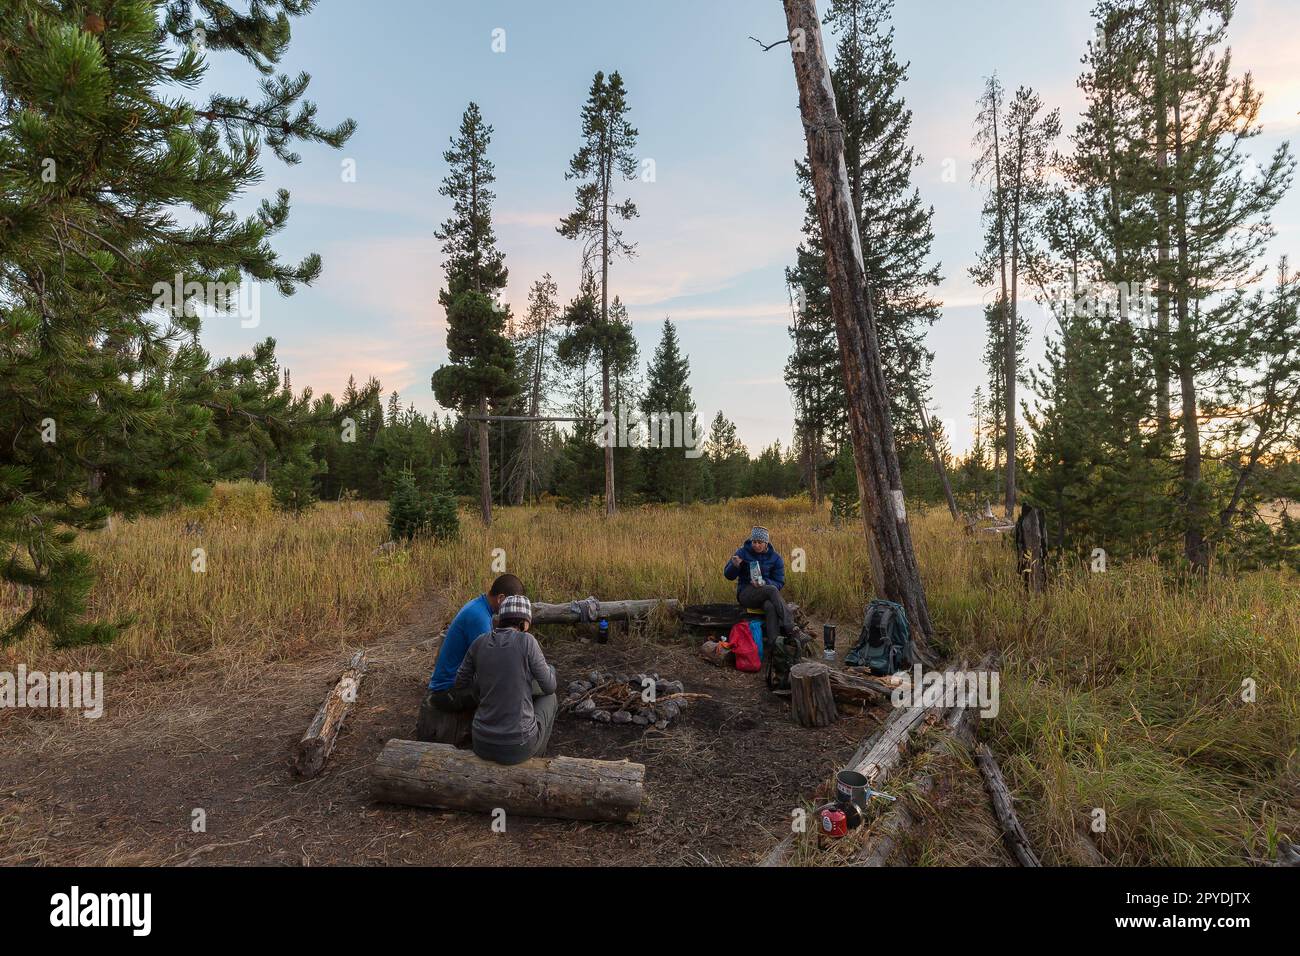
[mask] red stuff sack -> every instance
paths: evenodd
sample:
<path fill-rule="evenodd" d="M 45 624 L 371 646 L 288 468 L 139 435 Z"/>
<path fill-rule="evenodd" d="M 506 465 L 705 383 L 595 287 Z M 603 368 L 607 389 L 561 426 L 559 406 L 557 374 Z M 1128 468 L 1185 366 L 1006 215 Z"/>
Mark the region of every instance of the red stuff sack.
<path fill-rule="evenodd" d="M 757 673 L 761 668 L 761 659 L 748 621 L 743 619 L 734 624 L 729 634 L 728 641 L 735 656 L 735 666 L 738 671 Z"/>

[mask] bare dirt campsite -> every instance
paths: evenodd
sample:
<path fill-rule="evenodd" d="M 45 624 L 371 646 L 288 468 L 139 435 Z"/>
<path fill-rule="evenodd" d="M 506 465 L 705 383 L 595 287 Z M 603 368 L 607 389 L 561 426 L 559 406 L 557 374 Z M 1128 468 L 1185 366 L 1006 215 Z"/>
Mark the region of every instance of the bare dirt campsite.
<path fill-rule="evenodd" d="M 375 805 L 370 799 L 367 777 L 385 740 L 409 736 L 436 650 L 436 642 L 460 599 L 423 583 L 375 615 L 377 631 L 359 640 L 349 621 L 339 633 L 314 635 L 291 653 L 269 646 L 231 646 L 231 632 L 206 651 L 163 650 L 147 663 L 110 669 L 109 690 L 128 683 L 126 701 L 100 718 L 8 720 L 0 749 L 1 778 L 23 784 L 0 790 L 3 823 L 0 858 L 4 863 L 181 865 L 197 863 L 328 864 L 332 863 L 701 865 L 756 863 L 789 832 L 790 812 L 826 789 L 827 778 L 887 714 L 884 707 L 859 708 L 827 731 L 806 730 L 789 721 L 787 705 L 753 676 L 711 666 L 668 622 L 620 632 L 605 646 L 592 642 L 589 628 L 557 627 L 542 643 L 564 680 L 598 671 L 670 673 L 699 697 L 670 728 L 597 725 L 572 715 L 562 716 L 552 739 L 554 753 L 645 764 L 648 798 L 637 826 L 517 819 L 503 835 L 491 832 L 486 816 Z M 338 642 L 345 632 L 368 653 L 369 668 L 325 774 L 305 782 L 292 773 L 295 746 L 348 656 Z M 579 519 L 537 512 L 519 518 L 519 532 L 544 519 L 549 530 L 572 527 L 574 551 L 598 548 L 581 563 L 594 563 L 618 550 L 584 537 Z M 358 585 L 369 585 L 429 555 L 374 556 L 358 548 Z M 323 506 L 317 534 L 359 527 L 372 537 L 383 534 L 382 514 L 374 507 L 355 508 L 361 519 L 329 520 L 343 509 Z M 275 590 L 301 584 L 293 556 L 304 542 L 289 540 L 257 586 Z M 137 540 L 175 533 L 177 550 L 187 543 L 182 525 L 171 522 L 128 531 Z M 197 623 L 212 594 L 178 599 L 178 614 Z M 207 833 L 191 832 L 193 809 L 206 812 Z M 716 813 L 717 793 L 727 793 L 728 813 Z M 288 528 L 271 528 L 267 540 L 283 540 Z M 236 528 L 256 515 L 230 518 Z"/>
<path fill-rule="evenodd" d="M 407 911 L 377 884 L 356 894 L 348 867 L 566 868 L 586 911 L 616 912 L 621 882 L 575 871 L 741 866 L 820 888 L 839 945 L 945 915 L 984 930 L 989 911 L 1033 934 L 1068 899 L 1082 925 L 1249 926 L 1246 890 L 1300 864 L 1300 215 L 1294 73 L 1300 9 L 1266 0 L 656 0 L 654 4 L 342 0 L 8 0 L 0 5 L 0 877 L 32 873 L 21 914 L 53 929 L 123 928 L 148 936 L 153 892 L 164 921 L 224 910 L 239 884 L 237 928 L 300 914 L 309 931 L 332 931 L 339 899 L 356 930 Z M 747 895 L 711 872 L 681 898 L 774 922 L 804 891 Z M 989 868 L 960 891 L 983 923 L 954 914 L 933 886 L 952 877 L 924 868 Z M 430 943 L 458 916 L 500 923 L 429 897 Z M 315 868 L 281 899 L 270 867 Z M 811 870 L 874 872 L 837 893 Z M 1203 900 L 1162 894 L 1212 871 Z"/>
<path fill-rule="evenodd" d="M 100 611 L 141 617 L 131 635 L 104 649 L 5 652 L 4 667 L 105 671 L 109 706 L 97 721 L 56 712 L 5 712 L 0 740 L 0 860 L 8 864 L 326 864 L 330 863 L 655 865 L 760 864 L 791 834 L 792 813 L 831 800 L 830 781 L 889 720 L 893 707 L 845 704 L 828 728 L 802 728 L 760 678 L 709 664 L 675 621 L 653 620 L 597 644 L 590 626 L 539 627 L 542 644 L 564 684 L 593 672 L 659 673 L 698 695 L 667 728 L 601 725 L 575 714 L 559 715 L 551 753 L 645 765 L 645 803 L 636 825 L 512 817 L 504 833 L 493 832 L 489 815 L 391 806 L 370 799 L 369 775 L 386 740 L 410 737 L 441 632 L 459 605 L 491 578 L 486 534 L 471 527 L 453 547 L 418 542 L 408 551 L 383 553 L 383 507 L 321 504 L 305 522 L 272 514 L 264 495 L 229 494 L 197 518 L 151 518 L 108 532 L 100 545 L 118 557 L 120 571 L 95 592 Z M 1004 534 L 961 530 L 940 510 L 917 516 L 918 552 L 928 568 L 946 656 L 975 660 L 994 646 L 1003 650 L 1002 712 L 978 736 L 998 754 L 1022 821 L 1044 863 L 1092 863 L 1090 843 L 1111 863 L 1243 863 L 1265 852 L 1272 834 L 1293 832 L 1296 811 L 1286 738 L 1287 697 L 1255 709 L 1236 702 L 1235 669 L 1249 665 L 1262 687 L 1285 695 L 1296 652 L 1265 637 L 1297 631 L 1296 609 L 1287 581 L 1260 574 L 1195 597 L 1161 589 L 1155 570 L 1139 581 L 1075 570 L 1054 595 L 1026 601 Z M 823 622 L 839 623 L 841 660 L 861 622 L 847 583 L 868 571 L 857 532 L 798 502 L 752 499 L 725 505 L 621 512 L 610 535 L 583 515 L 550 508 L 509 510 L 492 533 L 545 600 L 592 592 L 670 595 L 690 605 L 728 600 L 713 541 L 747 516 L 758 514 L 790 542 L 806 542 L 810 570 L 791 579 L 818 633 Z M 890 775 L 899 796 L 933 777 L 895 863 L 1013 865 L 972 751 L 951 744 L 934 718 L 903 751 Z M 322 701 L 357 648 L 367 651 L 368 669 L 323 773 L 304 781 L 292 770 L 296 747 Z M 201 539 L 217 554 L 235 536 L 253 546 L 241 562 L 176 589 L 166 566 Z M 782 857 L 791 866 L 850 862 L 859 842 L 821 846 L 811 826 Z M 1083 840 L 1093 807 L 1111 806 L 1108 831 Z M 653 528 L 672 543 L 646 555 L 635 544 Z M 325 541 L 333 560 L 328 575 L 311 558 Z M 204 812 L 206 830 L 193 830 L 194 811 Z M 1107 663 L 1123 650 L 1136 664 Z M 1239 635 L 1224 647 L 1225 627 Z"/>

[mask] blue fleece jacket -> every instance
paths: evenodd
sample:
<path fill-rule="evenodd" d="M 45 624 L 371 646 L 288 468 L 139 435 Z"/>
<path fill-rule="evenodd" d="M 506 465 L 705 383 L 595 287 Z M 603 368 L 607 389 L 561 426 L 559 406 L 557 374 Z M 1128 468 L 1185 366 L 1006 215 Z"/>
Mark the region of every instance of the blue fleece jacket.
<path fill-rule="evenodd" d="M 435 667 L 428 686 L 431 691 L 444 691 L 453 687 L 457 674 L 471 644 L 480 636 L 493 630 L 492 611 L 486 595 L 481 595 L 463 606 L 453 619 L 441 643 Z"/>
<path fill-rule="evenodd" d="M 733 565 L 729 559 L 724 568 L 724 576 L 729 580 L 737 580 L 737 597 L 745 587 L 750 586 L 750 561 L 758 561 L 764 584 L 773 585 L 779 589 L 783 589 L 785 572 L 783 559 L 770 544 L 762 554 L 752 551 L 752 541 L 748 540 L 733 555 L 741 559 L 742 563 L 739 567 Z"/>

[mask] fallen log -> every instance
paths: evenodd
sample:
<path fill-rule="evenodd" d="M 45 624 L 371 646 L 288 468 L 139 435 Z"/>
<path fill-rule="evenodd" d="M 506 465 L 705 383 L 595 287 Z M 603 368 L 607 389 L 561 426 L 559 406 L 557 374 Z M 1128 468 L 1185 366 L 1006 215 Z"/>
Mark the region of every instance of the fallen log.
<path fill-rule="evenodd" d="M 898 845 L 916 821 L 915 815 L 903 798 L 891 803 L 891 808 L 881 820 L 856 857 L 853 866 L 884 867 Z M 968 748 L 974 741 L 974 720 L 978 709 L 958 704 L 945 715 L 944 725 L 948 733 L 939 737 L 927 751 L 932 755 L 937 755 L 950 739 Z M 934 773 L 927 773 L 916 782 L 913 797 L 927 798 L 935 789 L 936 781 Z"/>
<path fill-rule="evenodd" d="M 925 718 L 932 708 L 899 708 L 894 710 L 885 723 L 864 741 L 844 769 L 851 769 L 865 774 L 874 787 L 879 788 L 904 751 L 910 734 Z M 784 865 L 799 835 L 792 831 L 758 864 L 762 867 L 774 867 Z"/>
<path fill-rule="evenodd" d="M 387 741 L 372 770 L 371 793 L 376 801 L 423 807 L 485 812 L 501 809 L 508 814 L 598 821 L 633 822 L 638 819 L 644 792 L 645 765 L 625 761 L 617 762 L 565 757 L 534 758 L 514 766 L 497 765 L 447 745 L 395 739 Z"/>
<path fill-rule="evenodd" d="M 882 729 L 871 747 L 859 752 L 847 768 L 865 775 L 874 788 L 879 789 L 905 752 L 912 732 L 922 725 L 928 716 L 938 712 L 938 708 L 899 708 Z"/>
<path fill-rule="evenodd" d="M 913 732 L 943 711 L 939 706 L 925 707 L 895 707 L 882 726 L 866 739 L 843 769 L 854 770 L 865 775 L 874 789 L 881 789 L 892 771 L 906 752 Z M 793 847 L 798 834 L 792 833 L 785 837 L 758 865 L 770 867 L 783 865 Z M 868 684 L 880 683 L 885 694 L 891 693 L 892 688 L 882 680 L 832 671 Z M 985 656 L 978 666 L 990 667 L 995 658 L 990 654 Z M 957 669 L 965 670 L 968 661 L 963 660 Z"/>
<path fill-rule="evenodd" d="M 663 607 L 667 612 L 677 614 L 679 609 L 679 602 L 675 600 L 647 599 L 603 602 L 599 602 L 596 618 L 612 621 L 640 620 L 649 616 L 656 608 Z M 569 604 L 557 604 L 535 603 L 532 606 L 532 622 L 534 626 L 548 624 L 574 624 L 581 623 L 581 615 Z"/>
<path fill-rule="evenodd" d="M 900 798 L 891 804 L 891 808 L 879 823 L 855 858 L 854 865 L 871 866 L 884 866 L 907 832 L 915 822 L 915 815 L 904 799 Z M 975 739 L 975 718 L 979 712 L 980 702 L 962 698 L 945 713 L 943 724 L 948 733 L 938 736 L 928 749 L 929 755 L 936 756 L 952 741 L 965 748 L 973 747 Z M 917 781 L 912 796 L 923 798 L 928 797 L 936 787 L 936 774 L 927 773 Z M 998 659 L 995 652 L 988 652 L 975 667 L 977 671 L 992 667 Z M 959 669 L 966 670 L 964 661 Z"/>
<path fill-rule="evenodd" d="M 864 705 L 881 704 L 889 701 L 893 688 L 887 684 L 873 677 L 864 677 L 836 669 L 829 669 L 828 678 L 834 698 L 838 703 L 851 703 Z"/>
<path fill-rule="evenodd" d="M 1019 821 L 1014 809 L 1012 796 L 1006 784 L 995 757 L 985 746 L 981 745 L 976 748 L 976 760 L 992 803 L 995 814 L 1003 831 L 1003 836 L 1008 848 L 1020 864 L 1025 867 L 1038 867 L 1042 865 L 1033 851 L 1027 835 Z"/>
<path fill-rule="evenodd" d="M 344 719 L 357 697 L 361 680 L 367 668 L 365 651 L 357 651 L 337 682 L 326 697 L 305 734 L 298 745 L 294 766 L 297 773 L 306 778 L 314 777 L 321 771 L 333 749 Z"/>
<path fill-rule="evenodd" d="M 807 728 L 818 728 L 827 726 L 838 719 L 830 678 L 831 669 L 824 664 L 814 661 L 804 661 L 792 666 L 789 673 L 791 692 L 791 712 L 796 723 Z"/>

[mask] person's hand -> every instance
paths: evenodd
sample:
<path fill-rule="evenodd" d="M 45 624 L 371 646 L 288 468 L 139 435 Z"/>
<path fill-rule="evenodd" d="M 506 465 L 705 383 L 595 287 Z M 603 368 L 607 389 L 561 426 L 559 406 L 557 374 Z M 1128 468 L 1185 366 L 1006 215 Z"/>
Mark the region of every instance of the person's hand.
<path fill-rule="evenodd" d="M 741 558 L 737 555 L 733 555 L 730 560 L 730 562 L 733 566 L 737 567 L 741 566 L 742 562 Z"/>

